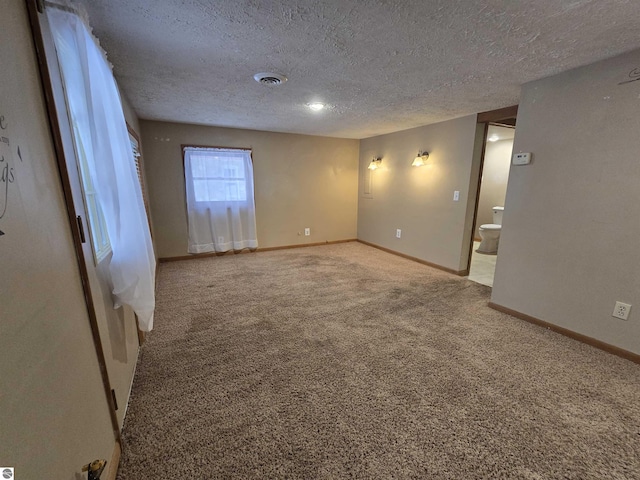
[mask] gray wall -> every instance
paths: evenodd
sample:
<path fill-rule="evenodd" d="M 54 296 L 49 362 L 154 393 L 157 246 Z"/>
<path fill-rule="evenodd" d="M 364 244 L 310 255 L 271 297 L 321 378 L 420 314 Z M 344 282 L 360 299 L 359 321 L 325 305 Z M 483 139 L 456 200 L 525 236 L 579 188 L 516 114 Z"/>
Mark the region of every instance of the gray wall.
<path fill-rule="evenodd" d="M 350 239 L 356 239 L 358 140 L 343 139 L 150 121 L 141 120 L 145 165 L 157 253 L 162 258 L 187 255 L 187 226 L 183 164 L 181 144 L 253 148 L 254 179 L 258 243 L 261 248 Z M 304 236 L 304 227 L 311 228 L 311 236 Z"/>
<path fill-rule="evenodd" d="M 618 57 L 524 85 L 519 109 L 514 152 L 534 152 L 532 165 L 511 167 L 492 301 L 498 304 L 636 353 L 640 353 L 640 285 L 638 240 L 640 236 L 640 114 L 640 82 L 620 83 L 630 79 L 629 72 L 640 67 L 640 50 Z M 634 305 L 628 322 L 610 317 L 617 299 Z"/>
<path fill-rule="evenodd" d="M 0 163 L 0 169 L 9 162 L 14 171 L 15 182 L 8 184 L 8 207 L 0 225 L 4 235 L 0 236 L 0 337 L 3 341 L 0 350 L 0 464 L 16 467 L 16 478 L 38 478 L 77 479 L 83 464 L 95 458 L 111 458 L 114 445 L 114 437 L 93 342 L 64 201 L 48 126 L 25 4 L 18 0 L 3 2 L 0 29 L 0 113 L 6 127 L 0 134 L 10 140 L 9 152 L 3 147 L 4 162 Z M 19 146 L 22 160 L 16 155 Z"/>
<path fill-rule="evenodd" d="M 474 148 L 477 127 L 475 115 L 362 140 L 360 150 L 360 183 L 358 207 L 358 238 L 365 241 L 457 271 L 465 270 L 468 260 L 472 215 L 477 187 L 478 150 Z M 374 156 L 383 158 L 381 167 L 371 173 L 372 195 L 366 195 L 365 188 L 368 164 Z M 420 149 L 430 153 L 427 166 L 412 168 L 411 163 Z M 453 201 L 454 190 L 461 191 L 458 203 Z M 402 229 L 402 236 L 399 240 L 395 236 L 397 228 Z"/>

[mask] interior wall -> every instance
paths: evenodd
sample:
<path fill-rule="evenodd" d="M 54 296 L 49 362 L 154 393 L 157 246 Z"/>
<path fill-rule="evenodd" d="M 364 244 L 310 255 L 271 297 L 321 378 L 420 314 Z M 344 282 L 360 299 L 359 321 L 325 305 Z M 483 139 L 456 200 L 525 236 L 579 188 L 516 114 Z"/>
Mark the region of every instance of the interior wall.
<path fill-rule="evenodd" d="M 252 149 L 258 242 L 260 248 L 352 239 L 356 239 L 358 140 L 213 127 L 141 120 L 142 137 L 145 148 L 145 162 L 155 238 L 159 257 L 164 258 L 188 255 L 187 248 L 188 237 L 183 163 L 181 145 L 220 146 Z M 304 236 L 304 227 L 311 228 L 311 236 Z"/>
<path fill-rule="evenodd" d="M 469 215 L 475 205 L 479 156 L 474 148 L 477 130 L 476 115 L 361 140 L 360 151 L 360 183 L 358 207 L 358 238 L 362 240 L 459 272 L 467 268 L 473 214 Z M 411 164 L 419 150 L 429 151 L 429 158 L 426 166 L 412 168 Z M 381 167 L 370 174 L 367 169 L 372 157 L 382 157 Z M 371 194 L 367 192 L 367 175 L 371 175 Z M 459 191 L 459 200 L 454 202 L 454 191 Z M 396 229 L 401 229 L 401 239 L 396 238 Z"/>
<path fill-rule="evenodd" d="M 640 277 L 637 272 L 640 257 L 638 246 L 640 235 L 640 135 L 640 117 L 638 113 L 640 86 L 637 73 L 640 62 L 640 51 L 636 51 L 528 84 L 522 90 L 514 148 L 515 152 L 533 152 L 531 165 L 511 167 L 492 299 L 495 303 L 635 353 L 640 353 Z M 611 317 L 616 300 L 635 305 L 627 322 Z"/>
<path fill-rule="evenodd" d="M 0 22 L 0 137 L 8 140 L 0 143 L 0 170 L 6 172 L 0 186 L 3 190 L 0 211 L 0 266 L 0 336 L 3 340 L 0 350 L 0 426 L 2 438 L 0 442 L 0 464 L 16 468 L 16 478 L 80 479 L 82 465 L 96 458 L 110 459 L 115 441 L 89 322 L 56 161 L 49 130 L 25 3 L 18 0 L 4 2 Z"/>
<path fill-rule="evenodd" d="M 510 166 L 513 143 L 513 139 L 506 139 L 487 143 L 483 168 L 483 172 L 478 205 L 478 211 L 475 236 L 479 239 L 479 226 L 483 224 L 489 224 L 493 223 L 493 212 L 492 210 L 494 206 L 504 206 Z"/>

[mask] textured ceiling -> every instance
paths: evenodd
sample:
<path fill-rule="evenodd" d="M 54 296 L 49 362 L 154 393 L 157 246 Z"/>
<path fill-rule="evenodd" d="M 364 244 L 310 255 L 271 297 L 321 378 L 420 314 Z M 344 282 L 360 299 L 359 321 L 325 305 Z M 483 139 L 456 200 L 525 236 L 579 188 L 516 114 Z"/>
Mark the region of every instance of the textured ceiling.
<path fill-rule="evenodd" d="M 141 118 L 243 128 L 353 138 L 363 138 L 517 104 L 521 84 L 640 47 L 640 0 L 159 0 L 84 0 L 94 31 L 107 51 L 122 89 Z M 283 73 L 289 80 L 279 87 L 267 87 L 252 79 L 257 72 Z M 325 102 L 329 108 L 314 114 L 305 105 L 313 101 Z"/>

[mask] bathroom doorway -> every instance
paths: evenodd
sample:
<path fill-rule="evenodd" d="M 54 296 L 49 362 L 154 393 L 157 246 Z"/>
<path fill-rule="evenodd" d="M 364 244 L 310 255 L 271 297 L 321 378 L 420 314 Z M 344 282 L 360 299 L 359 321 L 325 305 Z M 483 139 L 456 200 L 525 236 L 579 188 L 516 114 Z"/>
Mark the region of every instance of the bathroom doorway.
<path fill-rule="evenodd" d="M 515 111 L 512 117 L 486 122 L 483 149 L 480 172 L 472 242 L 469 265 L 469 280 L 492 287 L 496 263 L 499 252 L 499 238 L 501 233 L 502 213 L 505 206 L 506 191 L 511 161 L 515 131 Z"/>

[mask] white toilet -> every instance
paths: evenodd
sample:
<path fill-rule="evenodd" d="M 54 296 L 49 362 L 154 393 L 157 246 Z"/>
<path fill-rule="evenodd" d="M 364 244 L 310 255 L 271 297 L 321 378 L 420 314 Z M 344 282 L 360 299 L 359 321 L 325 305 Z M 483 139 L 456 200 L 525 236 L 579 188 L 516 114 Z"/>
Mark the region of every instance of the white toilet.
<path fill-rule="evenodd" d="M 504 207 L 500 206 L 493 206 L 493 224 L 482 224 L 479 229 L 480 236 L 482 240 L 477 250 L 478 253 L 489 254 L 497 254 L 498 247 L 502 224 L 502 219 Z"/>

